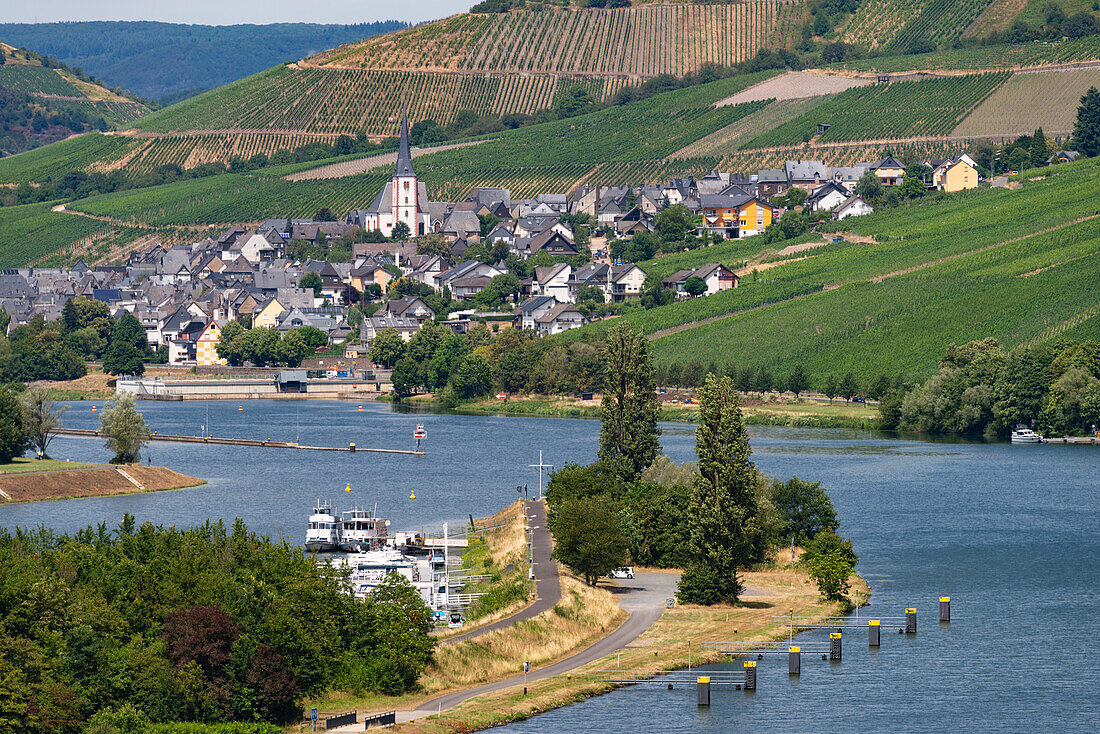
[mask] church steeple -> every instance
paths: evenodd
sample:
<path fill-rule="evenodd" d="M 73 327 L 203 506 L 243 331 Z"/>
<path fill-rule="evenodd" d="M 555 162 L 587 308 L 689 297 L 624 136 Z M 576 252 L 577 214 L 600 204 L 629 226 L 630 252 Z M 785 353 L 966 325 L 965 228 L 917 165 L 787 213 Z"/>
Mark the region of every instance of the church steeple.
<path fill-rule="evenodd" d="M 398 156 L 397 158 L 394 177 L 399 177 L 416 176 L 413 166 L 409 142 L 407 115 L 407 109 L 403 109 Z"/>

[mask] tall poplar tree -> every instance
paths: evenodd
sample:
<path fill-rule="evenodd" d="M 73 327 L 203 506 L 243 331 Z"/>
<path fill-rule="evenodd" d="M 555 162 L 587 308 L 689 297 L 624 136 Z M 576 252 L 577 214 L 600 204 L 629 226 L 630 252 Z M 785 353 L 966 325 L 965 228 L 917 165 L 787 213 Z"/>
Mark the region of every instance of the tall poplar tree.
<path fill-rule="evenodd" d="M 606 464 L 615 480 L 621 484 L 634 483 L 660 452 L 658 420 L 660 409 L 653 369 L 648 353 L 646 338 L 623 321 L 609 329 L 604 350 L 606 382 L 601 408 L 602 426 L 597 457 Z"/>
<path fill-rule="evenodd" d="M 696 451 L 700 470 L 694 481 L 690 511 L 691 533 L 690 553 L 692 560 L 686 567 L 679 583 L 678 596 L 681 602 L 707 605 L 736 602 L 742 587 L 736 572 L 751 563 L 759 533 L 755 496 L 756 471 L 749 459 L 751 451 L 747 432 L 743 423 L 737 391 L 731 378 L 710 375 L 698 392 L 700 404 L 700 424 L 696 432 Z"/>

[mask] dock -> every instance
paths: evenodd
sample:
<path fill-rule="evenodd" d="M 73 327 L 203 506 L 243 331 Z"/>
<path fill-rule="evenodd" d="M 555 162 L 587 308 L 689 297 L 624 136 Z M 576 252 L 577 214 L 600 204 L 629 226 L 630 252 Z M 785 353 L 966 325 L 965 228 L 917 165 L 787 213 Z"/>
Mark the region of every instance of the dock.
<path fill-rule="evenodd" d="M 1100 445 L 1100 438 L 1094 437 L 1067 437 L 1049 438 L 1043 437 L 1041 443 L 1065 444 Z"/>
<path fill-rule="evenodd" d="M 146 438 L 151 441 L 157 441 L 202 444 L 212 444 L 259 447 L 316 451 L 327 451 L 355 453 L 362 452 L 423 456 L 427 453 L 422 450 L 409 450 L 357 447 L 353 442 L 346 447 L 335 447 L 304 445 L 292 442 L 252 439 L 242 439 L 207 436 L 192 436 L 151 433 Z M 100 431 L 89 429 L 61 428 L 56 431 L 57 435 L 91 438 L 101 437 Z"/>

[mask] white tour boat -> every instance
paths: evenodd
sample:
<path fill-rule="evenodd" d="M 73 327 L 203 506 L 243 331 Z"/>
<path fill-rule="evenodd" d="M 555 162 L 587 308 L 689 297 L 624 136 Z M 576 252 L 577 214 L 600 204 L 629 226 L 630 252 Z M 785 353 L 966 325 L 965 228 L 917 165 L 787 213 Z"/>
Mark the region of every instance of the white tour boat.
<path fill-rule="evenodd" d="M 338 550 L 341 540 L 341 524 L 336 515 L 336 508 L 329 503 L 318 500 L 313 512 L 310 516 L 306 535 L 305 550 L 312 552 L 324 552 Z"/>
<path fill-rule="evenodd" d="M 375 551 L 385 545 L 387 536 L 388 521 L 377 517 L 375 511 L 356 507 L 342 514 L 340 549 L 349 553 Z"/>
<path fill-rule="evenodd" d="M 1020 424 L 1011 432 L 1011 443 L 1026 444 L 1042 443 L 1042 436 L 1031 429 L 1024 425 Z"/>

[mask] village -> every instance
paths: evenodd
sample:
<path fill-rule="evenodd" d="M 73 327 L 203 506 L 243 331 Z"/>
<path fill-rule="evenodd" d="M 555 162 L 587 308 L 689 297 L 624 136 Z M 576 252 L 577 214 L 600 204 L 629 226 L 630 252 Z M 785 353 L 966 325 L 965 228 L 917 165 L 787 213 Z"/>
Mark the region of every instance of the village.
<path fill-rule="evenodd" d="M 907 167 L 893 155 L 873 162 L 837 167 L 803 159 L 750 175 L 711 171 L 703 177 L 676 178 L 663 185 L 589 186 L 517 200 L 504 188 L 475 188 L 463 202 L 431 202 L 414 168 L 405 119 L 394 174 L 369 207 L 350 211 L 342 222 L 325 219 L 269 219 L 253 229 L 235 227 L 187 246 L 165 246 L 155 241 L 132 253 L 125 265 L 89 267 L 80 261 L 72 269 L 22 268 L 0 274 L 0 303 L 10 318 L 9 331 L 40 315 L 47 321 L 59 319 L 66 303 L 78 296 L 106 303 L 115 318 L 130 312 L 144 328 L 149 343 L 169 366 L 218 368 L 230 362 L 218 348 L 223 327 L 235 320 L 247 329 L 270 327 L 283 334 L 310 326 L 325 337 L 311 346 L 321 352 L 340 344 L 347 360 L 329 361 L 330 377 L 373 379 L 380 391 L 386 379 L 365 371 L 370 344 L 382 331 L 393 330 L 406 342 L 430 319 L 462 334 L 478 322 L 550 335 L 585 325 L 595 318 L 615 313 L 615 305 L 639 300 L 647 287 L 646 273 L 622 252 L 653 257 L 665 214 L 698 246 L 761 234 L 793 210 L 836 220 L 872 213 L 874 207 L 854 192 L 870 174 L 884 190 L 903 186 Z M 701 297 L 740 286 L 740 276 L 725 265 L 714 262 L 666 276 L 659 285 L 672 298 Z M 978 187 L 980 175 L 974 160 L 965 153 L 949 159 L 923 162 L 927 189 L 955 192 Z M 293 252 L 319 252 L 336 241 L 350 249 L 348 262 L 293 256 Z M 309 360 L 302 366 L 325 367 L 324 360 Z"/>

